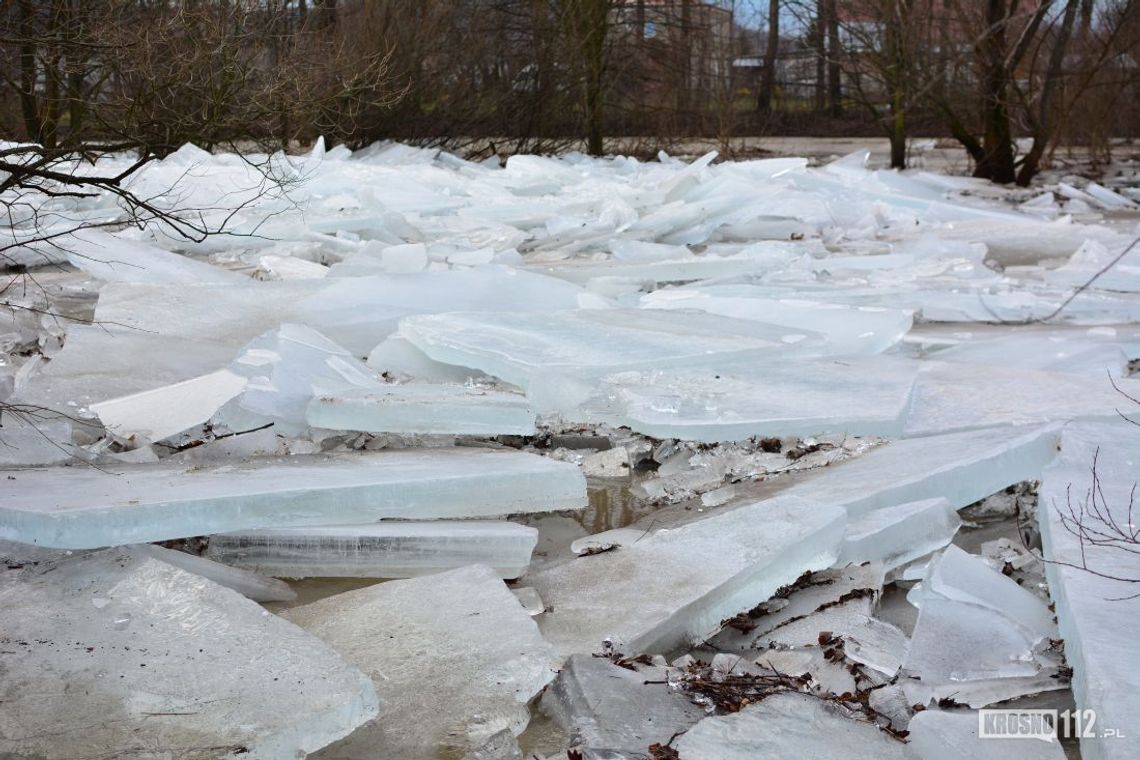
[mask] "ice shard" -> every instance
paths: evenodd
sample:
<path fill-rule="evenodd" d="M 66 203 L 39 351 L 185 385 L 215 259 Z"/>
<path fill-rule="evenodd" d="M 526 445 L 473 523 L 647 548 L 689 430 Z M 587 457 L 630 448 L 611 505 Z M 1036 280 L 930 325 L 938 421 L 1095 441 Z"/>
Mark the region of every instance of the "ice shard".
<path fill-rule="evenodd" d="M 220 585 L 233 590 L 254 601 L 263 602 L 291 601 L 296 599 L 296 593 L 284 582 L 249 571 L 212 561 L 204 557 L 166 548 L 152 544 L 137 544 L 134 548 L 138 551 L 190 573 L 201 576 Z"/>
<path fill-rule="evenodd" d="M 1033 644 L 1056 634 L 1056 628 L 1052 615 L 1043 601 L 1011 578 L 993 569 L 979 557 L 968 553 L 956 546 L 951 545 L 930 561 L 924 573 L 921 585 L 911 590 L 907 597 L 917 606 L 924 606 L 928 598 L 939 598 L 957 601 L 991 609 L 1004 615 L 1025 630 Z"/>
<path fill-rule="evenodd" d="M 943 547 L 951 541 L 961 524 L 956 510 L 945 498 L 923 500 L 875 510 L 859 517 L 849 520 L 844 545 L 839 558 L 839 564 L 871 561 L 882 563 L 886 570 L 894 569 Z"/>
<path fill-rule="evenodd" d="M 381 716 L 316 756 L 332 758 L 371 756 L 399 758 L 461 756 L 505 729 L 518 736 L 529 721 L 527 702 L 554 678 L 558 658 L 526 611 L 490 567 L 476 565 L 422 578 L 394 581 L 336 595 L 283 613 L 283 617 L 322 639 L 372 678 L 385 709 Z"/>
<path fill-rule="evenodd" d="M 615 665 L 606 659 L 577 654 L 567 659 L 556 679 L 543 695 L 538 707 L 568 734 L 571 746 L 579 750 L 606 756 L 610 753 L 627 753 L 634 756 L 645 754 L 651 744 L 666 744 L 671 737 L 693 725 L 704 717 L 705 711 L 684 695 L 669 687 L 661 671 L 635 672 Z M 649 685 L 646 680 L 657 680 Z"/>
<path fill-rule="evenodd" d="M 822 631 L 842 636 L 850 629 L 862 625 L 871 614 L 882 590 L 884 575 L 882 565 L 868 563 L 815 572 L 801 577 L 778 592 L 776 596 L 743 613 L 708 642 L 719 650 L 747 655 L 772 646 L 804 646 L 817 644 Z"/>
<path fill-rule="evenodd" d="M 832 760 L 864 760 L 872 757 L 884 760 L 913 760 L 905 742 L 879 730 L 876 725 L 851 715 L 840 705 L 802 694 L 780 693 L 730 715 L 706 718 L 691 729 L 674 744 L 684 760 L 751 760 L 762 757 L 828 758 Z"/>
<path fill-rule="evenodd" d="M 928 597 L 923 602 L 907 654 L 902 666 L 904 672 L 917 678 L 925 696 L 920 702 L 950 698 L 973 707 L 982 707 L 1000 700 L 1062 687 L 1064 683 L 1058 680 L 1055 666 L 1039 657 L 1041 650 L 1035 637 L 1011 618 L 989 608 L 942 598 Z M 1041 686 L 1042 677 L 1053 680 L 1051 685 Z M 1000 685 L 1004 683 L 1008 692 L 1002 693 Z"/>
<path fill-rule="evenodd" d="M 511 434 L 518 435 L 534 435 L 536 414 L 524 396 L 475 385 L 426 384 L 398 384 L 373 388 L 319 393 L 308 405 L 305 417 L 310 426 L 329 429 L 404 434 L 431 434 L 491 436 Z"/>
<path fill-rule="evenodd" d="M 0 538 L 61 548 L 89 548 L 277 526 L 352 524 L 396 517 L 422 519 L 498 515 L 577 508 L 586 504 L 585 480 L 576 466 L 518 452 L 467 448 L 398 450 L 367 454 L 316 455 L 277 459 L 254 459 L 222 465 L 157 464 L 115 467 L 114 472 L 86 467 L 52 468 L 0 473 L 6 476 L 5 501 L 0 507 Z"/>
<path fill-rule="evenodd" d="M 344 349 L 313 329 L 297 324 L 283 324 L 277 329 L 257 338 L 244 348 L 230 366 L 231 373 L 245 379 L 246 385 L 239 399 L 240 406 L 246 410 L 273 419 L 287 430 L 304 430 L 306 421 L 306 408 L 315 397 L 342 392 L 382 390 L 385 386 L 378 374 Z"/>
<path fill-rule="evenodd" d="M 0 569 L 0 597 L 5 645 L 0 650 L 0 756 L 68 760 L 80 757 L 298 757 L 343 737 L 378 714 L 376 691 L 367 676 L 340 658 L 327 644 L 228 589 L 135 550 L 115 549 L 13 571 Z"/>
<path fill-rule="evenodd" d="M 613 551 L 581 557 L 527 575 L 529 581 L 550 607 L 540 620 L 544 635 L 563 653 L 594 653 L 608 646 L 625 654 L 669 652 L 675 647 L 702 642 L 718 630 L 723 621 L 757 605 L 807 571 L 823 569 L 834 562 L 845 523 L 843 511 L 821 502 L 804 502 L 793 499 L 776 499 L 745 506 L 673 529 L 662 530 L 635 543 Z"/>
<path fill-rule="evenodd" d="M 207 421 L 227 402 L 241 393 L 246 386 L 246 379 L 227 370 L 219 371 L 170 385 L 92 404 L 89 409 L 96 414 L 109 432 L 122 439 L 140 439 L 148 441 L 159 441 Z"/>
<path fill-rule="evenodd" d="M 537 529 L 503 521 L 439 521 L 424 522 L 404 521 L 383 521 L 375 524 L 298 528 L 281 528 L 219 534 L 210 538 L 206 556 L 216 561 L 276 577 L 296 578 L 313 577 L 355 577 L 400 578 L 428 575 L 472 564 L 482 564 L 493 568 L 502 578 L 516 578 L 526 570 L 538 536 Z"/>
<path fill-rule="evenodd" d="M 1133 515 L 1140 460 L 1140 429 L 1121 420 L 1110 424 L 1077 423 L 1064 429 L 1059 460 L 1045 471 L 1040 490 L 1038 513 L 1046 562 L 1045 568 L 1068 663 L 1073 667 L 1073 692 L 1078 709 L 1096 711 L 1097 731 L 1080 741 L 1082 757 L 1097 760 L 1123 760 L 1134 755 L 1135 742 L 1131 728 L 1140 709 L 1140 654 L 1135 645 L 1136 583 L 1128 580 L 1140 578 L 1140 558 L 1122 530 L 1136 534 Z M 1094 545 L 1081 539 L 1082 532 L 1099 531 L 1118 540 Z M 1107 734 L 1108 730 L 1127 735 L 1127 739 Z"/>

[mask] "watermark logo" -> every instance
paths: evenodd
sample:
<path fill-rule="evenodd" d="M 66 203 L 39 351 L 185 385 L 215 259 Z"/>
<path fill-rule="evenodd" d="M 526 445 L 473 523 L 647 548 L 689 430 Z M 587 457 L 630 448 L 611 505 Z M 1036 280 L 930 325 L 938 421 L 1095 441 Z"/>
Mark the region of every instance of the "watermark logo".
<path fill-rule="evenodd" d="M 1023 709 L 1019 710 L 1001 709 L 981 709 L 979 715 L 978 737 L 984 739 L 1036 739 L 1047 742 L 1054 742 L 1058 737 L 1058 711 L 1054 709 Z"/>
<path fill-rule="evenodd" d="M 1051 743 L 1059 738 L 1091 739 L 1096 738 L 1123 738 L 1123 733 L 1117 729 L 1098 730 L 1096 712 L 1090 709 L 1082 710 L 1028 709 L 981 709 L 978 714 L 978 737 L 984 739 L 1035 739 Z"/>

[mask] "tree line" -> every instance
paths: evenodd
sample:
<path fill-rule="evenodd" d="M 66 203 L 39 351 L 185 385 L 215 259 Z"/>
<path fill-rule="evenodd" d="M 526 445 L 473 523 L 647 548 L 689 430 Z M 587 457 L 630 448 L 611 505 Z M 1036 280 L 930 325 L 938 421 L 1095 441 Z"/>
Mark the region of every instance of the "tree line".
<path fill-rule="evenodd" d="M 190 141 L 205 148 L 293 147 L 321 137 L 355 147 L 386 137 L 477 152 L 557 151 L 579 144 L 600 155 L 609 137 L 637 138 L 647 152 L 687 137 L 712 138 L 728 146 L 732 137 L 769 134 L 884 134 L 892 141 L 892 165 L 903 167 L 910 135 L 949 136 L 964 145 L 979 177 L 1027 184 L 1059 144 L 1087 144 L 1099 160 L 1108 160 L 1112 137 L 1134 137 L 1140 124 L 1140 11 L 1137 0 L 492 0 L 9 0 L 0 7 L 0 127 L 3 139 L 35 142 L 43 151 L 80 152 L 129 149 L 160 157 Z"/>

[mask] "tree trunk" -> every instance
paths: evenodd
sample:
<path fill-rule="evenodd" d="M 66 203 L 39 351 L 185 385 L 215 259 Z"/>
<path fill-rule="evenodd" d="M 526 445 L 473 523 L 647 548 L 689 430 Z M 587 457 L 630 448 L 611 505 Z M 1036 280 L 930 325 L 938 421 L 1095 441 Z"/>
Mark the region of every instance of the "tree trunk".
<path fill-rule="evenodd" d="M 760 112 L 770 112 L 775 83 L 775 71 L 778 53 L 779 41 L 779 25 L 780 5 L 779 0 L 769 0 L 767 42 L 764 56 L 761 85 L 758 96 L 757 107 Z"/>
<path fill-rule="evenodd" d="M 891 168 L 900 169 L 906 168 L 907 123 L 906 118 L 907 96 L 907 47 L 905 40 L 909 6 L 906 0 L 887 0 L 884 6 L 884 40 L 887 65 L 884 78 L 890 95 L 890 119 L 888 131 L 891 151 Z"/>
<path fill-rule="evenodd" d="M 20 69 L 20 100 L 22 116 L 27 137 L 31 141 L 42 144 L 43 138 L 42 129 L 39 118 L 39 106 L 36 93 L 37 67 L 36 63 L 37 49 L 33 20 L 34 13 L 31 0 L 20 0 L 17 6 L 20 35 L 19 53 Z"/>
<path fill-rule="evenodd" d="M 1026 187 L 1038 172 L 1041 159 L 1055 132 L 1054 106 L 1063 75 L 1064 58 L 1071 38 L 1080 0 L 1068 0 L 1061 25 L 1057 33 L 1050 56 L 1041 95 L 1038 115 L 1033 120 L 1033 144 L 1023 162 L 1017 177 L 1017 184 Z"/>
<path fill-rule="evenodd" d="M 1009 113 L 1009 84 L 1010 74 L 1006 60 L 1006 28 L 1009 19 L 1003 0 L 987 0 L 987 34 L 981 43 L 984 73 L 982 83 L 984 131 L 982 145 L 984 154 L 975 168 L 974 176 L 987 179 L 1000 184 L 1009 184 L 1016 180 L 1015 155 Z"/>
<path fill-rule="evenodd" d="M 828 86 L 828 96 L 830 113 L 832 117 L 838 117 L 842 115 L 842 91 L 840 59 L 840 41 L 837 4 L 838 0 L 826 0 L 827 20 Z"/>
<path fill-rule="evenodd" d="M 826 38 L 825 7 L 827 0 L 816 0 L 815 34 L 816 54 L 815 89 L 814 96 L 816 111 L 823 111 L 825 106 L 826 68 Z"/>

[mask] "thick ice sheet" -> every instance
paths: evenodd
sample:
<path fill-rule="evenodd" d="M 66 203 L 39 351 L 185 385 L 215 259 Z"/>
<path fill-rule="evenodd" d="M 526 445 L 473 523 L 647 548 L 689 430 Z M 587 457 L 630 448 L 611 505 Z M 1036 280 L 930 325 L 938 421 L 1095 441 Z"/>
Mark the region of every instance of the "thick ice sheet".
<path fill-rule="evenodd" d="M 1059 429 L 1055 426 L 997 428 L 895 441 L 813 476 L 783 493 L 817 503 L 842 505 L 853 518 L 874 510 L 907 502 L 943 497 L 959 509 L 1017 482 L 1037 478 L 1045 465 L 1054 458 Z"/>
<path fill-rule="evenodd" d="M 618 371 L 689 365 L 699 362 L 802 355 L 820 349 L 824 339 L 808 331 L 711 315 L 699 312 L 629 309 L 592 309 L 531 314 L 514 312 L 448 313 L 409 317 L 400 321 L 399 335 L 437 361 L 473 367 L 527 389 L 542 374 L 564 374 L 587 380 Z"/>
<path fill-rule="evenodd" d="M 198 575 L 220 585 L 233 590 L 257 602 L 293 601 L 297 594 L 284 582 L 252 572 L 218 563 L 204 557 L 166 548 L 153 544 L 137 544 L 133 549 L 193 574 Z"/>
<path fill-rule="evenodd" d="M 234 592 L 133 549 L 115 549 L 17 571 L 0 569 L 0 597 L 5 645 L 0 650 L 0 753 L 6 757 L 70 760 L 92 757 L 206 757 L 276 758 L 302 756 L 338 739 L 378 714 L 376 691 L 367 677 L 318 639 Z"/>
<path fill-rule="evenodd" d="M 807 300 L 787 299 L 776 300 L 750 295 L 753 291 L 746 286 L 692 286 L 684 288 L 658 290 L 641 297 L 642 307 L 657 309 L 697 309 L 716 314 L 817 332 L 827 336 L 831 353 L 841 355 L 881 352 L 898 342 L 912 326 L 912 315 L 910 311 L 869 306 L 852 306 Z"/>
<path fill-rule="evenodd" d="M 241 463 L 206 466 L 162 464 L 117 467 L 113 472 L 87 467 L 43 469 L 7 473 L 5 499 L 0 508 L 0 538 L 55 547 L 88 548 L 276 526 L 351 524 L 393 517 L 424 518 L 487 516 L 576 508 L 586 504 L 585 481 L 576 466 L 521 453 L 462 448 L 388 451 L 374 454 L 300 456 L 280 459 L 252 459 Z"/>
<path fill-rule="evenodd" d="M 516 578 L 525 571 L 538 538 L 537 529 L 503 521 L 440 521 L 386 521 L 374 524 L 302 528 L 281 528 L 213 535 L 210 539 L 207 556 L 217 561 L 277 577 L 355 577 L 400 578 L 432 574 L 471 564 L 482 564 L 493 568 L 502 578 Z"/>
<path fill-rule="evenodd" d="M 386 711 L 379 718 L 314 757 L 323 758 L 389 757 L 394 758 L 460 757 L 505 728 L 518 735 L 528 723 L 527 703 L 554 677 L 557 662 L 553 649 L 542 638 L 535 623 L 495 573 L 485 566 L 475 565 L 428 577 L 388 582 L 334 596 L 283 612 L 285 618 L 325 641 L 371 677 Z"/>
<path fill-rule="evenodd" d="M 635 543 L 610 552 L 582 557 L 528 575 L 528 581 L 540 594 L 550 608 L 540 621 L 544 634 L 563 654 L 600 652 L 608 640 L 616 651 L 628 654 L 669 652 L 675 647 L 702 642 L 718 630 L 722 621 L 754 606 L 807 571 L 822 569 L 834 563 L 845 520 L 843 512 L 823 502 L 806 502 L 794 499 L 776 499 L 743 507 L 670 530 L 662 530 Z"/>
<path fill-rule="evenodd" d="M 305 418 L 310 425 L 321 428 L 404 434 L 429 434 L 493 436 L 511 434 L 532 436 L 535 432 L 535 413 L 524 396 L 472 385 L 428 384 L 400 384 L 371 389 L 318 394 L 308 405 Z"/>
<path fill-rule="evenodd" d="M 110 234 L 98 229 L 85 229 L 58 242 L 66 249 L 67 259 L 71 264 L 93 276 L 108 282 L 159 283 L 223 283 L 240 284 L 246 281 L 245 276 L 189 257 L 166 251 L 144 242 Z"/>
<path fill-rule="evenodd" d="M 1002 425 L 1023 425 L 1086 418 L 1118 418 L 1118 410 L 1126 409 L 1128 402 L 1125 394 L 1140 398 L 1140 379 L 1111 379 L 1107 373 L 1092 375 L 1033 371 L 978 364 L 926 362 L 915 383 L 913 402 L 907 419 L 905 435 L 911 437 Z"/>
<path fill-rule="evenodd" d="M 704 370 L 687 368 L 617 373 L 603 378 L 593 396 L 581 404 L 578 414 L 587 420 L 629 427 L 648 436 L 712 442 L 741 440 L 754 436 L 770 437 L 807 436 L 829 432 L 844 432 L 854 435 L 896 436 L 901 432 L 919 364 L 899 357 L 853 357 L 778 363 L 744 363 Z"/>
<path fill-rule="evenodd" d="M 1132 758 L 1135 754 L 1134 722 L 1140 708 L 1140 653 L 1135 644 L 1136 600 L 1111 601 L 1136 594 L 1136 584 L 1112 580 L 1116 578 L 1140 578 L 1140 561 L 1135 553 L 1115 548 L 1086 546 L 1082 552 L 1079 537 L 1063 525 L 1061 515 L 1072 516 L 1091 530 L 1106 528 L 1088 513 L 1092 508 L 1093 463 L 1095 458 L 1098 485 L 1096 503 L 1101 513 L 1122 525 L 1130 519 L 1129 505 L 1140 471 L 1140 428 L 1121 421 L 1109 424 L 1081 423 L 1067 426 L 1062 437 L 1060 458 L 1043 474 L 1038 511 L 1050 590 L 1055 603 L 1060 634 L 1066 641 L 1066 657 L 1073 670 L 1073 691 L 1077 708 L 1097 711 L 1097 738 L 1081 739 L 1081 756 L 1095 760 Z M 1107 728 L 1122 731 L 1129 739 L 1101 738 Z M 1089 568 L 1102 576 L 1083 570 L 1082 553 Z"/>

